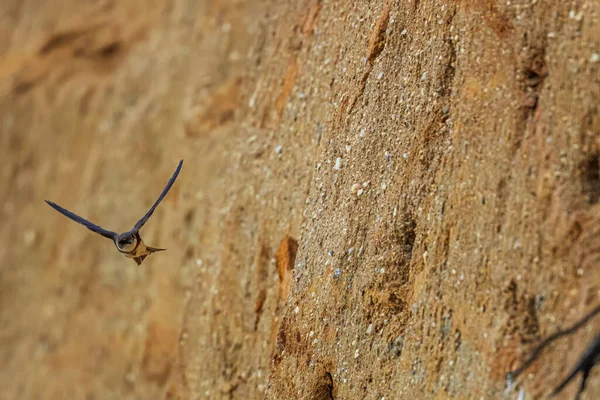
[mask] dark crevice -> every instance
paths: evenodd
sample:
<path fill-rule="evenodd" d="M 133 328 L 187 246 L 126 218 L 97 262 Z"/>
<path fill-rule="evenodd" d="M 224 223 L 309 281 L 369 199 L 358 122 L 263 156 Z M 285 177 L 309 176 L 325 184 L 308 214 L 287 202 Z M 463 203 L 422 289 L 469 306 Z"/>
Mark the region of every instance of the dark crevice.
<path fill-rule="evenodd" d="M 513 152 L 520 149 L 523 138 L 528 128 L 538 107 L 544 80 L 547 78 L 549 72 L 545 57 L 545 42 L 544 35 L 534 38 L 526 34 L 523 38 L 523 49 L 518 57 L 516 74 L 522 93 L 521 108 L 521 113 L 520 117 L 517 121 L 514 134 L 511 140 L 513 144 Z"/>
<path fill-rule="evenodd" d="M 597 204 L 600 198 L 600 153 L 594 153 L 583 162 L 580 168 L 580 176 L 583 193 L 589 204 Z"/>
<path fill-rule="evenodd" d="M 329 371 L 325 371 L 322 375 L 318 377 L 318 380 L 313 390 L 310 398 L 314 400 L 335 400 L 334 393 L 333 377 Z"/>

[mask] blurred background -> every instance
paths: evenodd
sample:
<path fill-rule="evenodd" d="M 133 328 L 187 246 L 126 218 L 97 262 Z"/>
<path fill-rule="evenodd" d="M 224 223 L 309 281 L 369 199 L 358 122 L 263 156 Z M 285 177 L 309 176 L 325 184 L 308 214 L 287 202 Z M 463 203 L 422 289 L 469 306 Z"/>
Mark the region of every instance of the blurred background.
<path fill-rule="evenodd" d="M 210 1 L 35 1 L 7 0 L 0 3 L 0 211 L 2 216 L 0 262 L 0 399 L 83 399 L 162 398 L 177 355 L 184 303 L 194 281 L 192 271 L 200 262 L 197 247 L 201 236 L 194 213 L 210 200 L 204 191 L 220 166 L 212 160 L 223 152 L 216 141 L 220 127 L 231 120 L 239 89 L 233 76 L 240 70 L 240 59 L 246 56 L 245 11 L 235 1 L 217 5 Z M 182 157 L 185 161 L 181 176 L 141 234 L 147 244 L 169 249 L 140 267 L 117 252 L 113 244 L 52 210 L 43 200 L 51 200 L 117 233 L 130 229 L 155 200 Z M 227 103 L 211 110 L 211 93 L 225 83 Z"/>

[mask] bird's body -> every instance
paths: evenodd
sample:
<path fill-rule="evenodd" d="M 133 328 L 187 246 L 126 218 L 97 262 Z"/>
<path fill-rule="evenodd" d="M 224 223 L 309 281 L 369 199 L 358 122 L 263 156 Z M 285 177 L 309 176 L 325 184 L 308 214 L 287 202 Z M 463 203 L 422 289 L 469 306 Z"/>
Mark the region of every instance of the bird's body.
<path fill-rule="evenodd" d="M 131 258 L 139 265 L 150 254 L 154 252 L 161 251 L 165 251 L 166 249 L 150 247 L 145 245 L 139 233 L 133 233 L 133 242 L 124 241 L 122 245 L 117 238 L 115 242 L 118 250 L 124 255 L 129 258 Z M 126 232 L 125 235 L 126 235 L 132 232 Z"/>
<path fill-rule="evenodd" d="M 181 160 L 176 170 L 157 200 L 147 213 L 139 220 L 131 230 L 120 234 L 106 230 L 65 209 L 57 204 L 46 200 L 46 203 L 62 214 L 75 221 L 85 226 L 92 231 L 112 240 L 115 245 L 120 252 L 127 257 L 133 259 L 139 266 L 149 254 L 160 251 L 164 251 L 165 249 L 146 246 L 141 237 L 139 231 L 147 221 L 170 189 L 178 175 L 183 164 L 183 160 Z"/>

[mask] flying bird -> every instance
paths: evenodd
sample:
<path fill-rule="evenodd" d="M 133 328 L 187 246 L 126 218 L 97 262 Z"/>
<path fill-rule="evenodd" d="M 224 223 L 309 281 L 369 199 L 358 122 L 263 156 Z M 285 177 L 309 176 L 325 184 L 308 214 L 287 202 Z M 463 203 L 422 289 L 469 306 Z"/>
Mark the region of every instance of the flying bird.
<path fill-rule="evenodd" d="M 550 393 L 550 397 L 554 397 L 558 394 L 581 372 L 582 377 L 578 391 L 574 400 L 578 400 L 585 389 L 587 381 L 594 366 L 600 363 L 600 333 L 594 339 L 588 346 L 577 363 L 566 378 Z M 545 339 L 536 347 L 532 354 L 520 367 L 506 375 L 508 390 L 512 385 L 512 381 L 518 377 L 534 363 L 540 356 L 545 347 L 562 337 L 573 334 L 589 322 L 593 318 L 600 313 L 600 304 L 587 313 L 578 321 L 570 327 L 566 329 L 558 331 Z"/>
<path fill-rule="evenodd" d="M 119 251 L 127 257 L 132 258 L 139 266 L 149 254 L 160 251 L 163 251 L 167 249 L 150 247 L 145 245 L 139 233 L 140 230 L 152 215 L 157 207 L 166 195 L 177 178 L 183 164 L 183 160 L 181 160 L 172 176 L 156 201 L 146 214 L 137 222 L 131 230 L 120 234 L 105 229 L 75 214 L 53 202 L 45 200 L 47 204 L 62 214 L 76 222 L 85 226 L 90 230 L 96 233 L 112 240 Z"/>
<path fill-rule="evenodd" d="M 552 397 L 560 393 L 565 386 L 572 380 L 574 379 L 577 374 L 581 373 L 582 377 L 579 388 L 575 398 L 577 400 L 585 389 L 588 378 L 593 367 L 600 362 L 600 334 L 598 334 L 592 342 L 588 346 L 578 362 L 574 367 L 571 372 L 553 391 L 550 396 Z"/>

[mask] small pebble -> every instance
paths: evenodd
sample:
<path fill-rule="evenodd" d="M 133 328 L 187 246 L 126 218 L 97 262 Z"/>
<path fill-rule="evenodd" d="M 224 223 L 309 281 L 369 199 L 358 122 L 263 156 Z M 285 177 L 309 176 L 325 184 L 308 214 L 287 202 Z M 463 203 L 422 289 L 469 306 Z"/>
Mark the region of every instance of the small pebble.
<path fill-rule="evenodd" d="M 580 11 L 576 13 L 574 10 L 570 10 L 569 13 L 569 17 L 570 19 L 574 19 L 577 21 L 581 21 L 583 18 L 583 13 L 584 12 Z"/>
<path fill-rule="evenodd" d="M 341 166 L 342 159 L 339 157 L 337 157 L 335 163 L 334 168 L 333 166 L 333 170 L 340 170 Z"/>
<path fill-rule="evenodd" d="M 600 54 L 596 53 L 593 53 L 590 57 L 589 61 L 592 63 L 598 63 L 596 62 L 600 61 Z"/>
<path fill-rule="evenodd" d="M 25 245 L 27 246 L 31 246 L 35 241 L 37 235 L 36 234 L 35 230 L 31 229 L 25 232 L 23 237 Z"/>
<path fill-rule="evenodd" d="M 278 154 L 281 154 L 282 152 L 282 147 L 283 146 L 279 145 L 275 148 L 275 152 Z"/>

